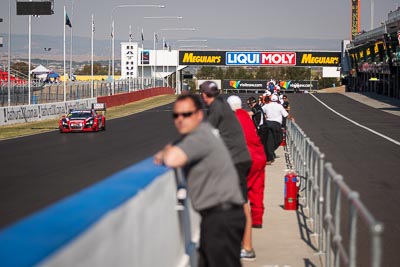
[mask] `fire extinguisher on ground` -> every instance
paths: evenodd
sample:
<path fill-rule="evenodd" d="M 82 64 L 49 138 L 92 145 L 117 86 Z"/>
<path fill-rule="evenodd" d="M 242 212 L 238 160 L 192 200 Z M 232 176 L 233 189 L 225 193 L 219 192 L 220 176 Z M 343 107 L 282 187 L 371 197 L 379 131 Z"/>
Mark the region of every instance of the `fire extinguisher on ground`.
<path fill-rule="evenodd" d="M 299 189 L 297 184 L 298 178 L 297 179 L 297 174 L 293 172 L 290 172 L 286 173 L 284 181 L 285 181 L 284 190 L 284 209 L 287 210 L 297 210 L 298 206 L 298 193 Z"/>
<path fill-rule="evenodd" d="M 283 126 L 282 128 L 283 135 L 282 142 L 281 141 L 280 146 L 286 146 L 286 130 Z"/>

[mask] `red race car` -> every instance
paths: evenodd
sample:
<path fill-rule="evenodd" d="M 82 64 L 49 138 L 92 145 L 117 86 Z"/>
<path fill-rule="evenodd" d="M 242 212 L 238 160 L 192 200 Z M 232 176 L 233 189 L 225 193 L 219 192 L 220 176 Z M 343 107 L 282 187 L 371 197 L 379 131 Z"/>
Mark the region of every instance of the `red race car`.
<path fill-rule="evenodd" d="M 105 114 L 106 108 L 104 103 L 96 103 L 92 105 L 92 109 L 77 109 L 71 110 L 66 116 L 64 115 L 59 121 L 59 129 L 61 133 L 74 132 L 90 132 L 102 130 L 106 130 L 106 119 Z M 97 111 L 103 111 L 103 113 Z"/>

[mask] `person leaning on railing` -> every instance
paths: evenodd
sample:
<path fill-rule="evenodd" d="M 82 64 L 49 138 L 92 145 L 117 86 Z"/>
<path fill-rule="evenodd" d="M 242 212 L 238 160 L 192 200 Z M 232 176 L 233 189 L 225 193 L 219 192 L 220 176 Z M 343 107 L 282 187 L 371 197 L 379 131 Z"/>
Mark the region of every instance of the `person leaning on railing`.
<path fill-rule="evenodd" d="M 187 180 L 188 190 L 193 208 L 199 212 L 202 218 L 200 229 L 199 266 L 219 267 L 224 266 L 241 266 L 240 258 L 241 242 L 245 225 L 245 218 L 243 210 L 244 199 L 239 184 L 239 178 L 229 153 L 223 141 L 217 132 L 209 123 L 205 121 L 201 102 L 198 96 L 189 94 L 178 96 L 173 108 L 173 117 L 175 126 L 181 136 L 174 144 L 168 145 L 154 156 L 154 163 L 176 168 L 182 168 Z"/>

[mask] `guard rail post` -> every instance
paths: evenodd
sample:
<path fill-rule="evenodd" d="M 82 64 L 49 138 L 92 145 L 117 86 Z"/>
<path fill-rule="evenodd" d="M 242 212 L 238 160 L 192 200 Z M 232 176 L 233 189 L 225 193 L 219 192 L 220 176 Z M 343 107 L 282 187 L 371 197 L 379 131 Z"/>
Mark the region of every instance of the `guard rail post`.
<path fill-rule="evenodd" d="M 184 240 L 185 247 L 185 251 L 189 258 L 190 262 L 190 266 L 196 267 L 198 261 L 197 257 L 196 244 L 192 242 L 192 238 L 191 219 L 189 211 L 189 206 L 190 204 L 188 200 L 187 196 L 177 196 L 177 200 L 182 202 L 178 204 L 183 206 L 181 209 L 178 209 L 182 226 L 181 229 Z M 178 169 L 174 169 L 177 186 L 177 190 L 183 189 L 187 191 L 186 186 L 186 182 L 181 168 L 176 168 Z"/>
<path fill-rule="evenodd" d="M 326 231 L 325 232 L 325 266 L 330 267 L 331 265 L 331 234 L 333 226 L 332 224 L 333 217 L 331 211 L 331 192 L 332 182 L 329 175 L 328 176 L 328 172 L 324 172 L 324 176 L 326 184 L 326 196 L 325 209 L 326 211 L 324 217 Z M 331 163 L 325 163 L 325 168 L 331 167 Z"/>
<path fill-rule="evenodd" d="M 311 169 L 313 185 L 313 200 L 312 198 L 313 206 L 313 211 L 312 215 L 313 223 L 313 236 L 317 236 L 317 238 L 320 234 L 319 229 L 319 216 L 320 218 L 319 209 L 320 187 L 319 180 L 320 182 L 319 175 L 320 175 L 319 164 L 320 156 L 321 154 L 318 147 L 317 148 L 313 142 L 311 145 L 313 153 Z"/>
<path fill-rule="evenodd" d="M 305 137 L 303 145 L 302 162 L 303 160 L 302 171 L 302 176 L 306 179 L 305 183 L 306 185 L 305 190 L 305 194 L 304 199 L 305 197 L 305 202 L 306 206 L 304 208 L 308 210 L 310 209 L 309 204 L 310 204 L 309 193 L 310 188 L 309 184 L 310 182 L 308 178 L 309 178 L 308 166 L 308 162 L 307 158 L 308 152 L 309 146 L 308 148 L 308 143 L 310 139 L 305 135 L 304 134 Z"/>
<path fill-rule="evenodd" d="M 373 236 L 372 239 L 371 251 L 372 259 L 372 267 L 379 267 L 381 266 L 382 252 L 382 246 L 381 237 L 383 230 L 383 225 L 380 223 L 375 223 L 371 228 L 371 232 Z"/>
<path fill-rule="evenodd" d="M 355 206 L 353 202 L 359 199 L 359 195 L 357 192 L 353 191 L 349 193 L 349 197 L 350 221 L 350 236 L 349 253 L 349 257 L 350 263 L 349 267 L 356 267 L 357 257 L 356 259 L 357 251 L 356 247 L 357 235 L 357 211 Z"/>
<path fill-rule="evenodd" d="M 324 182 L 324 168 L 325 156 L 322 152 L 320 155 L 319 162 L 319 171 L 320 169 L 319 178 L 319 200 L 318 198 L 319 206 L 319 213 L 317 230 L 318 236 L 318 253 L 316 254 L 322 254 L 324 253 L 323 248 L 323 220 L 324 214 L 323 210 L 324 198 L 324 186 L 323 188 Z"/>
<path fill-rule="evenodd" d="M 334 253 L 334 266 L 339 267 L 340 265 L 340 260 L 342 255 L 344 261 L 348 263 L 348 259 L 345 258 L 345 254 L 343 253 L 341 244 L 342 240 L 341 233 L 340 235 L 341 227 L 340 223 L 341 219 L 341 193 L 342 193 L 338 185 L 338 182 L 343 180 L 343 177 L 339 175 L 334 175 L 333 178 L 335 194 L 334 198 L 335 202 L 334 221 L 333 242 L 335 245 L 333 253 Z M 330 253 L 328 250 L 327 254 Z"/>
<path fill-rule="evenodd" d="M 315 208 L 314 203 L 314 195 L 315 191 L 314 187 L 315 185 L 314 181 L 313 164 L 313 159 L 314 151 L 309 138 L 307 140 L 306 148 L 307 146 L 306 163 L 307 163 L 306 168 L 307 189 L 308 193 L 307 197 L 308 203 L 309 213 L 309 217 L 307 221 L 311 224 L 311 228 L 314 234 L 314 220 L 315 216 L 314 209 Z"/>

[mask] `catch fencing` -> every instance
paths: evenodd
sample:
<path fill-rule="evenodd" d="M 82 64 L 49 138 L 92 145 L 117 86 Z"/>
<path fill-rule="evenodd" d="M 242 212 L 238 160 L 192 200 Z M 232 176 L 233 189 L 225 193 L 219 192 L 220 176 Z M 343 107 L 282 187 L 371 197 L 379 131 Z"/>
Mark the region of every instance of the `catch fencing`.
<path fill-rule="evenodd" d="M 362 202 L 357 192 L 350 189 L 341 175 L 337 174 L 330 163 L 325 162 L 325 156 L 295 122 L 288 120 L 287 125 L 287 147 L 291 160 L 290 167 L 299 175 L 301 182 L 301 193 L 300 197 L 303 202 L 305 209 L 309 211 L 311 229 L 318 240 L 318 254 L 324 255 L 325 266 L 348 266 L 352 267 L 359 266 L 358 255 L 365 245 L 369 244 L 369 250 L 362 255 L 369 258 L 363 260 L 369 263 L 371 267 L 382 267 L 382 237 L 383 227 L 382 223 L 378 222 Z M 368 239 L 366 243 L 360 242 L 359 236 L 361 229 L 368 234 L 360 236 L 363 240 Z"/>
<path fill-rule="evenodd" d="M 76 81 L 67 83 L 64 90 L 64 83 L 53 83 L 47 84 L 37 81 L 33 81 L 31 85 L 31 90 L 30 95 L 27 84 L 20 84 L 14 83 L 10 84 L 10 95 L 8 95 L 8 83 L 0 83 L 0 107 L 8 106 L 29 105 L 29 94 L 31 97 L 30 104 L 39 104 L 60 102 L 64 102 L 64 93 L 65 95 L 65 101 L 70 101 L 102 96 L 131 92 L 159 86 L 163 86 L 164 80 L 160 79 L 147 78 L 139 79 L 133 79 L 113 81 L 93 81 L 93 97 L 92 94 L 92 86 L 91 82 L 82 82 Z"/>

